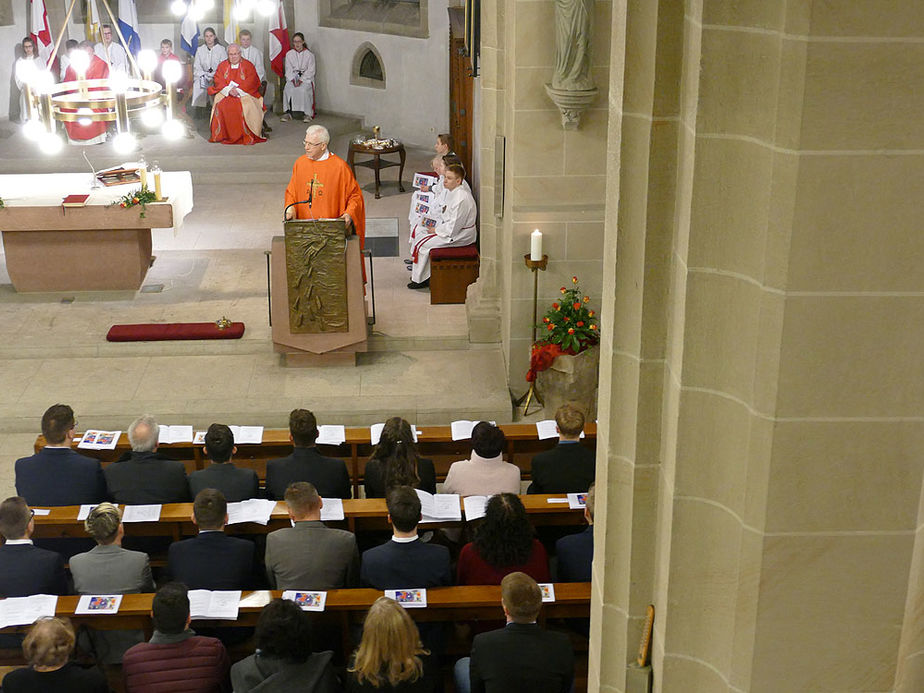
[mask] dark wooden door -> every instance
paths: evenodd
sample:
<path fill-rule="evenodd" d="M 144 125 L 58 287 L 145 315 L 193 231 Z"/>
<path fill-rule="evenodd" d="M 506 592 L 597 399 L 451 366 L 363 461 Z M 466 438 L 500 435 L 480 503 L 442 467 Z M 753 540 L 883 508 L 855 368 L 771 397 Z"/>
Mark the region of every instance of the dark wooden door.
<path fill-rule="evenodd" d="M 471 62 L 465 49 L 465 29 L 464 8 L 449 8 L 450 23 L 449 68 L 450 132 L 455 142 L 455 149 L 469 174 L 468 178 L 471 183 L 472 155 L 474 150 L 472 105 L 473 101 L 473 86 L 474 82 L 471 71 Z"/>

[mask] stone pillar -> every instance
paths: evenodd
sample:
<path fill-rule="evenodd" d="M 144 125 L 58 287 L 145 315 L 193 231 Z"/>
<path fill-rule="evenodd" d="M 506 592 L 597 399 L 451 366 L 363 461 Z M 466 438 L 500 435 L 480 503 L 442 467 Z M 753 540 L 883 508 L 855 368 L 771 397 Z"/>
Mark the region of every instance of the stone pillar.
<path fill-rule="evenodd" d="M 922 97 L 915 87 L 924 75 L 924 5 L 900 2 L 885 14 L 866 4 L 660 0 L 622 4 L 614 15 L 601 369 L 598 490 L 589 690 L 625 691 L 625 662 L 633 655 L 642 604 L 656 604 L 653 664 L 656 691 L 919 691 L 924 685 L 924 577 L 922 460 L 924 456 L 924 245 L 917 220 L 924 178 Z"/>

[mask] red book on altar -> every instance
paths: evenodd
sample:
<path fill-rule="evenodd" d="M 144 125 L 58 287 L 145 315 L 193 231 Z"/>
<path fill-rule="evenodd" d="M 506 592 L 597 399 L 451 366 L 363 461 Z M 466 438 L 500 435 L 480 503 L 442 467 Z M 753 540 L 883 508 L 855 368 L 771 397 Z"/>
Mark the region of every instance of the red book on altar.
<path fill-rule="evenodd" d="M 65 207 L 80 207 L 85 206 L 89 197 L 89 194 L 72 194 L 67 196 L 63 199 L 62 204 Z"/>

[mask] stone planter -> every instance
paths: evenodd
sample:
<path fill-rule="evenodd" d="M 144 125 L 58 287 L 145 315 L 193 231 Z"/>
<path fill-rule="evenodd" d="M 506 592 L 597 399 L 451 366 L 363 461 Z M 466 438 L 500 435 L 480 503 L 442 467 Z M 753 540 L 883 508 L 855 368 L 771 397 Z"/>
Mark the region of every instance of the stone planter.
<path fill-rule="evenodd" d="M 550 368 L 538 372 L 534 386 L 535 392 L 543 403 L 546 414 L 551 418 L 558 407 L 567 402 L 572 402 L 581 408 L 587 421 L 593 421 L 596 417 L 597 390 L 598 386 L 599 345 L 595 345 L 575 355 L 562 354 L 555 359 Z"/>

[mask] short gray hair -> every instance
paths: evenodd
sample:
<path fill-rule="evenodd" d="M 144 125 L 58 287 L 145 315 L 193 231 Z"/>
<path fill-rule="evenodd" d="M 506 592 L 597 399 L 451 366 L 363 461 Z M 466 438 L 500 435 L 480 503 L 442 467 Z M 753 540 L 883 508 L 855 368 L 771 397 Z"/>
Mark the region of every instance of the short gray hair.
<path fill-rule="evenodd" d="M 320 141 L 328 145 L 330 141 L 330 134 L 328 130 L 324 125 L 314 124 L 307 128 L 306 133 L 306 139 L 316 133 Z"/>
<path fill-rule="evenodd" d="M 159 436 L 159 425 L 153 416 L 146 414 L 137 419 L 129 425 L 128 434 L 129 440 L 132 451 L 137 452 L 152 452 L 156 447 Z"/>

